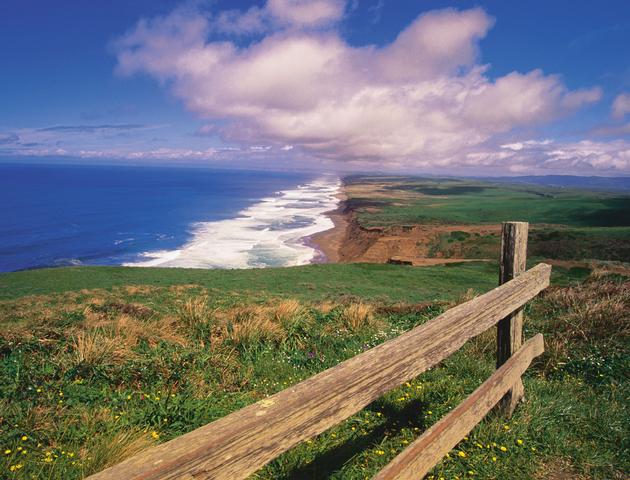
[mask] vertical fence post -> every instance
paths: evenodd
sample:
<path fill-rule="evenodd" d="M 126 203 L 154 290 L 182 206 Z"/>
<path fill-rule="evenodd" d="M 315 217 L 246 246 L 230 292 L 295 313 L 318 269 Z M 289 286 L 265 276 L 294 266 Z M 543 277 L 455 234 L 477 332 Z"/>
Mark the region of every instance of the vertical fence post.
<path fill-rule="evenodd" d="M 502 226 L 502 235 L 499 284 L 504 284 L 526 270 L 526 258 L 528 231 L 528 222 L 505 222 Z M 497 328 L 497 368 L 507 361 L 521 346 L 522 342 L 523 313 L 521 308 L 499 321 Z M 498 407 L 501 412 L 507 416 L 511 416 L 518 402 L 523 398 L 524 390 L 521 378 L 518 381 L 499 403 Z"/>

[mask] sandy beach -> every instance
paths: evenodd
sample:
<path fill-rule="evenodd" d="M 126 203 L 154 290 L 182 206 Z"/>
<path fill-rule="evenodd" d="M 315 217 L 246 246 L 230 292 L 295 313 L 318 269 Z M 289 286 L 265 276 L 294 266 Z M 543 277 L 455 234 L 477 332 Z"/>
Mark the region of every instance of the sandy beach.
<path fill-rule="evenodd" d="M 328 230 L 317 233 L 307 238 L 307 243 L 317 249 L 321 254 L 315 259 L 317 263 L 336 263 L 340 262 L 340 251 L 346 239 L 348 226 L 349 222 L 347 213 L 345 212 L 346 206 L 345 201 L 347 197 L 343 190 L 343 185 L 336 196 L 339 200 L 339 204 L 338 208 L 325 214 L 333 221 L 334 227 Z"/>

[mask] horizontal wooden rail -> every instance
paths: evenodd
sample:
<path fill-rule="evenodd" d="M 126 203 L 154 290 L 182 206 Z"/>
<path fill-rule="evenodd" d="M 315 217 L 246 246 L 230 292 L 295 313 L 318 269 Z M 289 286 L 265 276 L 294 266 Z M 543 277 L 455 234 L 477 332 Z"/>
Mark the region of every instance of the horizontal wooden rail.
<path fill-rule="evenodd" d="M 542 334 L 538 334 L 527 342 L 463 402 L 424 433 L 375 476 L 373 480 L 407 480 L 423 478 L 449 451 L 453 449 L 462 438 L 469 433 L 502 398 L 509 389 L 518 381 L 533 359 L 543 353 L 544 349 Z"/>
<path fill-rule="evenodd" d="M 540 264 L 516 278 L 464 304 L 459 305 L 430 321 L 281 392 L 170 441 L 152 448 L 90 477 L 92 480 L 202 478 L 235 480 L 246 477 L 295 445 L 324 431 L 356 413 L 389 390 L 415 377 L 454 353 L 469 339 L 483 332 L 534 297 L 549 285 L 551 266 Z"/>

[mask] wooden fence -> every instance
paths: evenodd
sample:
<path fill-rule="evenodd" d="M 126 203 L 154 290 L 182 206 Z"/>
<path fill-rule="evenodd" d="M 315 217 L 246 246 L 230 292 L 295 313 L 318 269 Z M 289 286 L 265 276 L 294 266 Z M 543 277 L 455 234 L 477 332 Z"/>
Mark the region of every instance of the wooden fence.
<path fill-rule="evenodd" d="M 500 286 L 450 310 L 430 321 L 276 394 L 163 444 L 154 447 L 90 477 L 94 480 L 144 479 L 221 479 L 232 480 L 245 478 L 290 448 L 321 433 L 356 413 L 388 391 L 414 378 L 456 352 L 468 340 L 497 325 L 497 370 L 461 404 L 421 435 L 375 477 L 380 480 L 420 478 L 428 472 L 497 404 L 509 417 L 523 394 L 522 375 L 534 358 L 543 352 L 543 336 L 539 334 L 522 345 L 522 307 L 550 284 L 550 265 L 540 264 L 525 272 L 526 247 L 528 223 L 510 222 L 503 225 L 500 276 Z"/>

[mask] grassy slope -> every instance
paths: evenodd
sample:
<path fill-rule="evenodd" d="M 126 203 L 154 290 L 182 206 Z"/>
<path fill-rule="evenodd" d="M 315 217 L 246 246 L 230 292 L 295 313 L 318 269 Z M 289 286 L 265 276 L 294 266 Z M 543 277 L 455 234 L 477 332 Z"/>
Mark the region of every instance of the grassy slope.
<path fill-rule="evenodd" d="M 446 307 L 443 303 L 407 309 L 390 305 L 391 301 L 411 303 L 458 298 L 471 286 L 481 292 L 496 285 L 496 266 L 480 264 L 416 269 L 402 266 L 332 265 L 250 271 L 219 271 L 112 268 L 77 268 L 21 272 L 0 276 L 0 412 L 0 447 L 5 454 L 1 474 L 11 478 L 77 478 L 147 446 L 181 434 L 293 384 L 435 316 Z M 542 478 L 561 473 L 573 478 L 621 478 L 629 472 L 627 359 L 628 289 L 617 280 L 586 287 L 560 287 L 547 298 L 539 300 L 527 311 L 526 336 L 544 331 L 549 354 L 526 374 L 527 401 L 510 422 L 490 416 L 434 472 L 436 478 Z M 493 369 L 493 335 L 490 331 L 437 368 L 388 394 L 341 425 L 290 451 L 257 474 L 260 479 L 344 478 L 355 479 L 370 477 L 426 428 L 470 393 Z M 561 271 L 555 281 L 573 285 L 577 277 Z M 285 299 L 296 296 L 301 303 Z"/>

